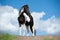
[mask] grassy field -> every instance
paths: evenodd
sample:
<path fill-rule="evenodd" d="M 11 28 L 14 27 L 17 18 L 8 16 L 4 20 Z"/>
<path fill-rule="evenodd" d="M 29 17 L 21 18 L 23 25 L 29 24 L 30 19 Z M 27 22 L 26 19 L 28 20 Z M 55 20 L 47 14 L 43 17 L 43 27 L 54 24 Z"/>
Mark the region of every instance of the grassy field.
<path fill-rule="evenodd" d="M 60 40 L 60 36 L 19 36 L 7 34 L 0 34 L 0 40 Z"/>
<path fill-rule="evenodd" d="M 60 36 L 28 36 L 30 37 L 24 36 L 19 36 L 18 39 L 21 40 L 60 40 Z"/>
<path fill-rule="evenodd" d="M 0 34 L 0 40 L 16 40 L 17 36 L 16 35 L 4 34 Z"/>

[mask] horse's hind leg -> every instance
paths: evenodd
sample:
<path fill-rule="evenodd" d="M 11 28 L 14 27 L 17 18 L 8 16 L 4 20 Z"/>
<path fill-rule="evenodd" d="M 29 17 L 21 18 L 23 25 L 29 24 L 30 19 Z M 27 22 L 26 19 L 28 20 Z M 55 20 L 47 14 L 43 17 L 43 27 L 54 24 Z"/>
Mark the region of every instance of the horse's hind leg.
<path fill-rule="evenodd" d="M 33 32 L 33 36 L 37 35 L 36 34 L 36 31 L 34 27 L 34 25 L 32 28 Z"/>
<path fill-rule="evenodd" d="M 34 27 L 35 26 L 30 26 L 31 31 L 33 34 L 34 37 L 36 35 L 36 31 Z"/>

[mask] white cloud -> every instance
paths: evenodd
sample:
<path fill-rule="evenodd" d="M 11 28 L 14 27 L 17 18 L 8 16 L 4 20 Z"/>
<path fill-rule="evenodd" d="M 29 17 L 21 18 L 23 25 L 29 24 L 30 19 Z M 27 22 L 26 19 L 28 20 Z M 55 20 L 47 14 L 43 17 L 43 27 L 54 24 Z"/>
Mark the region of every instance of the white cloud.
<path fill-rule="evenodd" d="M 40 25 L 41 21 L 39 20 L 46 14 L 43 12 L 32 12 L 31 14 L 33 17 L 34 21 L 34 25 L 37 30 L 39 28 L 40 30 Z"/>
<path fill-rule="evenodd" d="M 31 16 L 32 15 L 34 19 L 35 20 L 41 18 L 46 14 L 43 12 L 32 12 Z"/>
<path fill-rule="evenodd" d="M 18 10 L 10 6 L 0 6 L 0 31 L 6 31 L 10 30 L 10 31 L 14 32 L 18 31 L 18 23 L 17 19 L 18 15 Z"/>
<path fill-rule="evenodd" d="M 20 12 L 16 9 L 10 6 L 0 6 L 0 31 L 6 31 L 10 30 L 10 31 L 14 32 L 18 31 L 18 20 L 17 22 L 18 12 Z M 34 20 L 34 25 L 36 30 L 45 31 L 49 33 L 50 34 L 55 34 L 60 32 L 60 18 L 56 18 L 55 16 L 51 16 L 51 18 L 49 18 L 46 20 L 41 19 L 41 18 L 45 17 L 43 16 L 47 14 L 44 12 L 32 12 L 31 15 L 33 16 Z"/>
<path fill-rule="evenodd" d="M 46 19 L 48 20 L 41 20 L 41 17 L 42 19 L 44 15 L 47 15 L 43 12 L 39 12 L 41 13 L 35 12 L 32 13 L 34 20 L 34 24 L 36 25 L 34 25 L 36 30 L 45 31 L 49 33 L 47 34 L 55 34 L 60 32 L 60 19 L 55 17 L 56 16 L 51 16 L 53 17 Z"/>
<path fill-rule="evenodd" d="M 59 32 L 60 32 L 60 19 L 55 17 L 56 16 L 52 16 L 52 17 L 45 21 L 44 24 L 45 24 L 47 28 L 46 31 L 51 34 L 55 34 Z"/>

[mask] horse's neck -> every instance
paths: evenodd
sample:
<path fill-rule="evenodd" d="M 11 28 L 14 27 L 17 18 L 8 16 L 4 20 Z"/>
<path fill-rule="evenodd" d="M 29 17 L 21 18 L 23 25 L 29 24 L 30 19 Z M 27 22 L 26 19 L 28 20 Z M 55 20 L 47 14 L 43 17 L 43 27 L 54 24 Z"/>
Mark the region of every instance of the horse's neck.
<path fill-rule="evenodd" d="M 24 16 L 26 21 L 30 22 L 30 17 L 25 13 L 23 13 Z"/>

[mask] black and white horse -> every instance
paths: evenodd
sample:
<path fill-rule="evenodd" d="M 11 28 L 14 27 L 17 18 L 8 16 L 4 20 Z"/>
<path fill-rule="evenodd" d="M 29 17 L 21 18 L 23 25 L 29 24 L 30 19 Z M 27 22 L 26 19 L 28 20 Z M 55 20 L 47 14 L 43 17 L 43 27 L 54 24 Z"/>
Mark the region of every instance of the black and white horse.
<path fill-rule="evenodd" d="M 25 24 L 27 31 L 28 34 L 29 32 L 29 26 L 30 28 L 30 29 L 33 34 L 33 36 L 36 35 L 36 31 L 34 27 L 34 23 L 33 18 L 30 13 L 28 5 L 23 5 L 25 6 L 22 6 L 19 12 L 18 23 L 19 21 L 19 27 L 21 28 L 22 25 Z"/>

